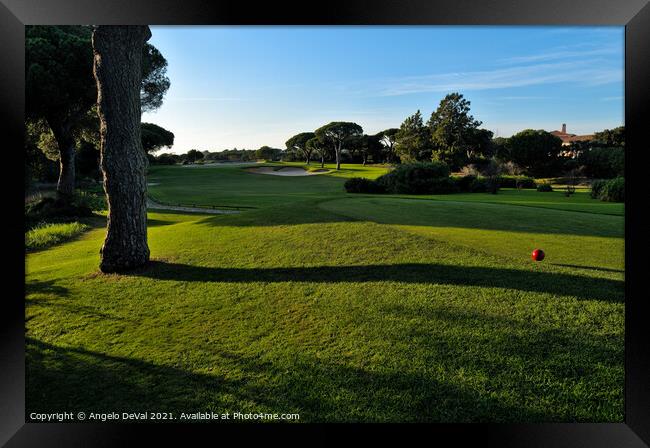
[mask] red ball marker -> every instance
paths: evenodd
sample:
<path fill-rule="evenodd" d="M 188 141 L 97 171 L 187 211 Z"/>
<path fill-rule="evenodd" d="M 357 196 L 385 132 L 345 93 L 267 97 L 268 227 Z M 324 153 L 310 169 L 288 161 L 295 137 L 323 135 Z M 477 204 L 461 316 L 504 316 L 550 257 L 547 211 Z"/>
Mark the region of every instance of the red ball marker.
<path fill-rule="evenodd" d="M 532 253 L 531 255 L 533 260 L 536 261 L 541 261 L 544 259 L 545 255 L 544 251 L 540 249 L 535 249 Z"/>

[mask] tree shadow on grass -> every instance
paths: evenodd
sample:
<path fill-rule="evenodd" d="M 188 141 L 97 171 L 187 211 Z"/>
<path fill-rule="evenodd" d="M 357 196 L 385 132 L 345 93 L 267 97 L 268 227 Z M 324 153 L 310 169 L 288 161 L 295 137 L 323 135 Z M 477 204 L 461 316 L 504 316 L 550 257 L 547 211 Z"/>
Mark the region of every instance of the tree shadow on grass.
<path fill-rule="evenodd" d="M 382 326 L 381 336 L 399 346 L 407 339 L 414 359 L 428 359 L 432 365 L 441 364 L 450 372 L 465 371 L 472 377 L 472 371 L 487 379 L 486 388 L 495 387 L 501 391 L 506 390 L 540 411 L 545 408 L 564 421 L 623 421 L 624 345 L 623 328 L 616 334 L 588 330 L 581 324 L 573 325 L 573 320 L 567 325 L 554 319 L 537 321 L 523 316 L 519 318 L 453 306 L 429 306 L 417 303 L 392 303 L 381 307 L 382 314 L 390 317 L 391 326 Z"/>
<path fill-rule="evenodd" d="M 76 317 L 83 316 L 84 318 L 93 319 L 100 321 L 112 320 L 115 321 L 132 321 L 131 319 L 104 312 L 94 307 L 73 302 L 54 299 L 30 298 L 25 301 L 25 308 L 33 307 L 48 308 L 60 310 Z"/>
<path fill-rule="evenodd" d="M 235 215 L 218 215 L 205 218 L 200 223 L 210 226 L 259 227 L 346 222 L 356 221 L 390 225 L 404 225 L 430 227 L 488 230 L 518 233 L 533 233 L 557 235 L 595 236 L 609 238 L 623 238 L 623 218 L 619 216 L 599 215 L 588 213 L 579 213 L 563 210 L 478 202 L 457 202 L 426 199 L 410 200 L 377 196 L 373 197 L 360 195 L 353 198 L 323 198 L 310 202 L 297 202 L 289 205 L 281 204 Z"/>
<path fill-rule="evenodd" d="M 31 280 L 26 283 L 26 294 L 41 294 L 55 297 L 27 297 L 25 301 L 25 308 L 36 307 L 57 309 L 75 316 L 83 315 L 88 318 L 99 320 L 109 320 L 120 321 L 131 320 L 127 318 L 104 312 L 92 306 L 80 304 L 77 300 L 71 300 L 70 292 L 68 288 L 56 285 L 53 280 L 43 281 Z"/>
<path fill-rule="evenodd" d="M 599 215 L 552 209 L 483 202 L 462 202 L 427 200 L 372 199 L 356 201 L 333 201 L 322 205 L 323 209 L 384 224 L 435 227 L 446 227 L 500 231 L 516 233 L 536 233 L 543 234 L 593 236 L 612 238 L 623 238 L 624 218 L 619 216 Z"/>
<path fill-rule="evenodd" d="M 161 280 L 233 283 L 264 282 L 309 282 L 322 283 L 387 281 L 413 283 L 503 288 L 536 293 L 547 293 L 565 296 L 573 296 L 579 299 L 624 302 L 624 281 L 590 277 L 569 274 L 486 267 L 407 263 L 390 265 L 332 266 L 271 268 L 223 268 L 196 266 L 158 261 L 153 261 L 144 268 L 134 271 L 130 275 L 140 276 Z"/>
<path fill-rule="evenodd" d="M 623 269 L 618 269 L 599 267 L 590 266 L 586 266 L 570 264 L 552 263 L 553 265 L 578 269 L 592 270 L 596 271 L 607 272 L 619 273 L 623 273 L 626 271 Z"/>
<path fill-rule="evenodd" d="M 249 211 L 244 211 L 240 214 L 228 215 L 213 215 L 201 220 L 201 224 L 213 227 L 231 226 L 234 227 L 262 227 L 295 225 L 328 223 L 349 222 L 357 221 L 357 219 L 327 211 L 319 208 L 310 202 L 299 202 L 289 205 L 279 205 L 275 207 Z"/>
<path fill-rule="evenodd" d="M 137 359 L 113 356 L 77 348 L 63 348 L 27 337 L 26 351 L 27 363 L 26 418 L 34 411 L 127 412 L 161 411 L 172 412 L 178 418 L 181 412 L 237 412 L 300 413 L 300 422 L 339 421 L 423 421 L 437 422 L 522 421 L 542 421 L 552 419 L 551 415 L 529 409 L 526 405 L 508 406 L 490 394 L 480 394 L 453 384 L 440 382 L 418 373 L 391 370 L 371 371 L 347 365 L 329 363 L 296 355 L 288 365 L 284 362 L 279 364 L 230 352 L 221 352 L 216 359 L 216 368 L 223 367 L 236 374 L 225 377 L 215 374 L 197 373 L 173 366 L 159 365 Z"/>
<path fill-rule="evenodd" d="M 157 219 L 148 218 L 147 221 L 147 226 L 150 227 L 157 227 L 175 224 L 177 223 L 176 221 L 172 221 Z"/>
<path fill-rule="evenodd" d="M 52 294 L 61 297 L 69 297 L 69 292 L 68 288 L 57 285 L 54 280 L 40 281 L 42 280 L 31 280 L 26 283 L 26 292 L 29 293 Z"/>
<path fill-rule="evenodd" d="M 562 326 L 546 325 L 534 322 L 529 319 L 517 319 L 501 315 L 491 315 L 473 310 L 450 308 L 437 308 L 398 304 L 382 307 L 382 312 L 407 322 L 420 321 L 420 325 L 413 325 L 408 335 L 430 339 L 431 334 L 427 326 L 432 323 L 443 321 L 452 324 L 455 329 L 472 337 L 463 339 L 463 344 L 470 344 L 472 338 L 486 345 L 485 349 L 479 353 L 489 356 L 499 353 L 505 357 L 517 357 L 538 368 L 553 361 L 554 357 L 562 358 L 564 362 L 568 361 L 574 371 L 565 373 L 560 366 L 555 365 L 552 374 L 559 379 L 564 379 L 572 373 L 579 376 L 588 371 L 597 375 L 602 366 L 623 366 L 624 358 L 622 336 L 620 341 L 620 346 L 616 347 L 616 336 L 582 332 Z M 476 332 L 478 328 L 486 328 L 490 331 Z M 429 347 L 434 344 L 422 344 Z"/>

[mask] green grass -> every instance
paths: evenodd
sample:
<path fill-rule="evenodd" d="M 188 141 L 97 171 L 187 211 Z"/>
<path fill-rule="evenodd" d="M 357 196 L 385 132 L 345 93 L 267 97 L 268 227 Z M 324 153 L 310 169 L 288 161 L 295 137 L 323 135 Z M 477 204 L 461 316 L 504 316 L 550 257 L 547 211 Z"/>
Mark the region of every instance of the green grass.
<path fill-rule="evenodd" d="M 152 197 L 168 203 L 176 202 L 186 204 L 261 207 L 270 207 L 282 204 L 317 201 L 330 198 L 359 197 L 345 193 L 343 184 L 347 178 L 356 177 L 376 178 L 387 172 L 388 168 L 381 166 L 342 165 L 342 169 L 337 173 L 334 164 L 326 164 L 325 167 L 333 172 L 316 176 L 290 177 L 246 173 L 247 166 L 206 166 L 189 168 L 176 166 L 151 166 L 149 173 L 149 182 L 156 185 L 149 186 L 149 191 Z M 543 193 L 532 190 L 503 189 L 496 195 L 485 193 L 472 193 L 444 195 L 385 195 L 381 197 L 398 197 L 419 200 L 437 200 L 504 204 L 624 216 L 624 203 L 608 203 L 591 199 L 588 191 L 579 191 L 567 198 L 562 191 Z M 266 163 L 259 166 L 293 166 L 308 167 L 303 163 Z M 312 163 L 311 168 L 320 168 L 320 164 Z"/>
<path fill-rule="evenodd" d="M 161 182 L 150 190 L 170 201 L 257 206 L 238 215 L 150 213 L 149 243 L 154 261 L 149 267 L 125 275 L 102 275 L 97 270 L 104 229 L 96 226 L 73 241 L 27 256 L 27 410 L 129 411 L 300 412 L 301 421 L 623 421 L 624 278 L 622 208 L 591 208 L 585 198 L 514 190 L 497 194 L 453 195 L 424 198 L 351 195 L 343 192 L 343 179 L 331 175 L 284 177 L 250 174 L 238 167 L 152 167 L 149 182 Z M 542 263 L 531 262 L 529 253 L 535 247 L 545 248 L 548 258 Z M 347 167 L 355 175 L 375 176 L 377 168 Z"/>
<path fill-rule="evenodd" d="M 589 194 L 589 190 L 576 191 L 572 196 L 566 197 L 563 191 L 539 192 L 533 189 L 518 190 L 514 189 L 501 189 L 497 194 L 483 193 L 467 193 L 443 195 L 427 195 L 415 196 L 397 195 L 393 197 L 407 197 L 413 199 L 428 200 L 432 199 L 459 202 L 489 203 L 553 209 L 598 214 L 605 214 L 619 216 L 624 216 L 624 203 L 608 203 L 592 199 Z"/>
<path fill-rule="evenodd" d="M 25 246 L 27 250 L 34 250 L 43 249 L 71 239 L 77 236 L 88 229 L 87 225 L 77 222 L 65 223 L 45 224 L 37 226 L 29 230 L 25 235 Z"/>
<path fill-rule="evenodd" d="M 388 168 L 378 167 L 364 167 L 344 164 L 341 171 L 328 174 L 300 177 L 288 177 L 249 173 L 245 170 L 251 166 L 204 166 L 200 167 L 156 166 L 150 168 L 148 182 L 158 185 L 149 185 L 149 191 L 153 197 L 164 202 L 177 202 L 185 204 L 262 207 L 317 200 L 340 195 L 346 178 L 360 176 L 375 178 L 386 172 Z M 306 166 L 298 163 L 275 164 L 263 164 L 259 166 Z M 333 169 L 336 165 L 326 164 L 326 168 Z M 321 165 L 312 164 L 313 168 Z"/>

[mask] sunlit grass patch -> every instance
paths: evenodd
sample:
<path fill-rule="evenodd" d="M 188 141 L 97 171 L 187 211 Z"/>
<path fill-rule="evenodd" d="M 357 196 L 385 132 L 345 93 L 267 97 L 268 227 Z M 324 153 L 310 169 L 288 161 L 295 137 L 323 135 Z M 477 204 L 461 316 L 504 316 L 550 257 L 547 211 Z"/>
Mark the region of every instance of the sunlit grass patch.
<path fill-rule="evenodd" d="M 44 224 L 37 226 L 26 233 L 25 238 L 25 245 L 27 250 L 34 250 L 43 249 L 71 239 L 86 231 L 90 226 L 77 222 L 71 223 L 64 223 Z"/>

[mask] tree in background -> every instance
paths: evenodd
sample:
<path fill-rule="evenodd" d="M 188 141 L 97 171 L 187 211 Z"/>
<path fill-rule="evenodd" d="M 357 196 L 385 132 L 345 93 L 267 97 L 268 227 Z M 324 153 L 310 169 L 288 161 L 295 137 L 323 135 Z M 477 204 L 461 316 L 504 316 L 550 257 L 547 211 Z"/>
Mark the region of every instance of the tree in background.
<path fill-rule="evenodd" d="M 96 26 L 93 32 L 92 43 L 94 55 L 94 71 L 98 94 L 97 100 L 100 123 L 101 147 L 101 166 L 108 205 L 107 234 L 101 250 L 100 269 L 104 272 L 119 272 L 140 266 L 148 262 L 150 254 L 147 242 L 146 181 L 145 171 L 147 164 L 140 133 L 141 109 L 142 64 L 144 43 L 152 36 L 148 26 Z"/>
<path fill-rule="evenodd" d="M 316 136 L 323 141 L 330 142 L 334 150 L 336 161 L 336 169 L 340 170 L 341 151 L 344 145 L 352 138 L 359 136 L 363 133 L 362 127 L 355 123 L 351 122 L 330 122 L 330 123 L 321 127 L 314 132 Z"/>
<path fill-rule="evenodd" d="M 496 148 L 493 139 L 493 132 L 486 129 L 475 129 L 469 134 L 468 139 L 467 162 L 471 163 L 479 161 L 486 161 L 492 158 L 496 155 Z"/>
<path fill-rule="evenodd" d="M 183 158 L 179 155 L 171 153 L 164 153 L 159 155 L 156 158 L 156 163 L 160 165 L 173 165 L 181 162 Z"/>
<path fill-rule="evenodd" d="M 310 164 L 310 159 L 314 148 L 308 147 L 307 142 L 315 136 L 314 132 L 304 132 L 293 136 L 287 140 L 285 144 L 287 149 L 298 152 L 300 154 L 302 154 L 305 159 L 307 164 Z"/>
<path fill-rule="evenodd" d="M 380 138 L 380 142 L 381 142 L 385 149 L 386 156 L 386 160 L 388 163 L 392 163 L 395 157 L 395 150 L 396 136 L 399 131 L 399 128 L 389 128 L 377 134 Z"/>
<path fill-rule="evenodd" d="M 142 80 L 140 93 L 142 112 L 149 112 L 157 109 L 162 106 L 163 98 L 170 86 L 170 79 L 166 76 L 167 66 L 167 62 L 163 55 L 151 44 L 145 43 L 143 50 L 142 69 Z"/>
<path fill-rule="evenodd" d="M 406 118 L 395 135 L 395 153 L 399 156 L 401 161 L 406 163 L 430 159 L 430 141 L 428 129 L 424 125 L 422 115 L 419 110 L 414 114 Z"/>
<path fill-rule="evenodd" d="M 26 118 L 37 119 L 42 118 L 47 122 L 57 144 L 60 166 L 57 193 L 62 198 L 70 198 L 74 192 L 75 170 L 75 146 L 74 133 L 78 128 L 81 119 L 96 101 L 97 93 L 93 80 L 92 63 L 92 48 L 90 44 L 90 28 L 85 26 L 27 26 L 25 43 L 26 49 Z"/>
<path fill-rule="evenodd" d="M 255 155 L 257 159 L 261 159 L 269 161 L 275 160 L 279 158 L 281 151 L 280 149 L 270 147 L 265 145 L 261 147 L 256 151 Z"/>
<path fill-rule="evenodd" d="M 99 134 L 96 111 L 92 109 L 97 99 L 97 88 L 93 75 L 93 50 L 91 42 L 92 28 L 88 26 L 26 26 L 25 44 L 26 80 L 26 118 L 30 120 L 43 119 L 49 126 L 56 142 L 60 166 L 57 193 L 62 199 L 69 199 L 74 190 L 75 180 L 75 145 L 80 141 L 79 134 L 90 128 L 89 132 Z M 142 79 L 139 90 L 143 110 L 152 110 L 160 107 L 165 93 L 169 87 L 169 79 L 165 76 L 167 62 L 157 49 L 147 43 L 143 49 Z M 94 141 L 86 137 L 85 141 Z"/>
<path fill-rule="evenodd" d="M 374 161 L 380 160 L 383 148 L 384 148 L 381 142 L 381 138 L 380 134 L 370 135 L 365 134 L 351 139 L 347 147 L 354 152 L 358 153 L 362 161 L 364 167 L 367 163 L 369 157 Z"/>
<path fill-rule="evenodd" d="M 78 145 L 77 153 L 75 158 L 76 164 L 76 171 L 81 176 L 88 177 L 94 179 L 99 179 L 101 176 L 101 172 L 99 168 L 100 160 L 100 152 L 94 143 L 84 140 L 82 140 Z"/>
<path fill-rule="evenodd" d="M 32 182 L 36 179 L 48 182 L 53 182 L 57 180 L 58 176 L 58 166 L 55 160 L 48 158 L 44 152 L 39 146 L 39 139 L 42 134 L 49 130 L 46 123 L 41 120 L 35 121 L 26 120 L 24 144 L 25 148 L 26 161 L 25 166 L 25 189 L 28 190 Z M 58 158 L 58 149 L 56 154 Z"/>
<path fill-rule="evenodd" d="M 204 154 L 196 149 L 190 149 L 185 156 L 185 160 L 190 163 L 193 163 L 204 158 Z"/>
<path fill-rule="evenodd" d="M 543 177 L 552 176 L 558 170 L 562 160 L 560 155 L 562 151 L 562 140 L 559 138 L 543 130 L 537 130 L 527 129 L 516 134 L 510 137 L 506 145 L 508 155 L 508 159 L 515 163 L 523 169 L 528 174 L 535 177 Z"/>
<path fill-rule="evenodd" d="M 171 132 L 155 124 L 149 123 L 141 123 L 141 133 L 142 147 L 146 153 L 153 153 L 158 151 L 163 148 L 171 148 L 174 143 L 174 134 Z"/>
<path fill-rule="evenodd" d="M 315 136 L 306 142 L 307 146 L 311 148 L 312 151 L 320 157 L 321 161 L 321 168 L 324 168 L 325 160 L 328 154 L 328 147 L 327 143 L 320 138 Z"/>
<path fill-rule="evenodd" d="M 382 142 L 383 136 L 381 132 L 376 134 L 370 135 L 367 136 L 366 145 L 367 154 L 369 159 L 374 163 L 380 163 L 384 160 L 385 154 L 385 148 Z"/>
<path fill-rule="evenodd" d="M 624 167 L 625 151 L 623 147 L 594 147 L 583 151 L 580 154 L 576 159 L 577 165 L 581 167 L 583 174 L 590 178 L 603 179 L 608 179 L 624 175 Z"/>
<path fill-rule="evenodd" d="M 427 124 L 430 130 L 433 147 L 432 158 L 446 163 L 453 169 L 457 169 L 466 164 L 472 156 L 472 152 L 476 150 L 476 143 L 485 137 L 485 134 L 481 133 L 478 128 L 482 123 L 470 115 L 470 102 L 458 93 L 452 93 L 445 96 L 441 101 L 437 109 L 432 114 Z M 489 138 L 493 137 L 490 132 Z"/>
<path fill-rule="evenodd" d="M 594 138 L 588 142 L 577 142 L 571 146 L 577 155 L 575 161 L 580 167 L 585 175 L 592 178 L 612 178 L 624 175 L 625 145 L 625 128 L 622 126 L 611 130 L 607 129 L 594 134 Z"/>
<path fill-rule="evenodd" d="M 613 129 L 612 130 L 606 129 L 600 132 L 595 133 L 593 138 L 592 143 L 600 146 L 609 147 L 625 147 L 625 127 L 621 126 Z"/>
<path fill-rule="evenodd" d="M 492 152 L 495 157 L 501 161 L 505 162 L 509 161 L 509 155 L 507 147 L 508 138 L 502 137 L 496 137 L 492 139 L 491 145 L 492 147 Z"/>

